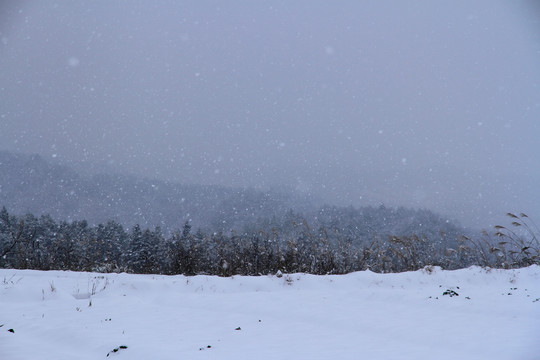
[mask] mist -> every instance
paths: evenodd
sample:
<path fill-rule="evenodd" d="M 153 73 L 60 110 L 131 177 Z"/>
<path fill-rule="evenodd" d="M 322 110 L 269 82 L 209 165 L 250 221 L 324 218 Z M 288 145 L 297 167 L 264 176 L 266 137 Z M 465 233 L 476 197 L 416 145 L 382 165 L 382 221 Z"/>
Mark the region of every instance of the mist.
<path fill-rule="evenodd" d="M 340 3 L 320 1 L 245 1 L 151 2 L 137 1 L 3 2 L 0 8 L 0 150 L 39 154 L 50 160 L 90 167 L 96 171 L 116 171 L 181 183 L 265 188 L 286 186 L 336 205 L 385 205 L 432 209 L 470 226 L 487 226 L 498 223 L 507 211 L 523 212 L 540 220 L 540 16 L 539 7 L 532 2 L 462 1 L 345 1 Z"/>

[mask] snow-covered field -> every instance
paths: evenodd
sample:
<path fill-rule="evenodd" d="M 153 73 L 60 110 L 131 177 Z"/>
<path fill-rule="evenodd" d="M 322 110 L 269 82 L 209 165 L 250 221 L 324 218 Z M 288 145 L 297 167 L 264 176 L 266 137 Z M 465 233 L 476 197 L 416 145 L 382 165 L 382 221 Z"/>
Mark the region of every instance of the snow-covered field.
<path fill-rule="evenodd" d="M 26 271 L 0 269 L 0 360 L 33 359 L 103 359 L 107 358 L 130 359 L 378 359 L 490 359 L 540 359 L 540 266 L 516 270 L 488 270 L 476 267 L 457 271 L 427 270 L 397 274 L 376 274 L 368 271 L 338 276 L 317 276 L 301 274 L 274 276 L 221 278 L 208 276 L 197 277 Z"/>

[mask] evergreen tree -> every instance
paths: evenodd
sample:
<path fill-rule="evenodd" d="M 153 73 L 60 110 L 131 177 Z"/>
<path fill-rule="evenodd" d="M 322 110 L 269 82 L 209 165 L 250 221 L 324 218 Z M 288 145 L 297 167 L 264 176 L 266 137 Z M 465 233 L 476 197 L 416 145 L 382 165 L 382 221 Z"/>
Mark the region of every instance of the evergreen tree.
<path fill-rule="evenodd" d="M 138 225 L 136 225 L 133 230 L 131 236 L 131 245 L 130 268 L 137 273 L 151 273 L 159 269 L 158 260 L 159 243 L 161 236 L 161 231 L 153 232 L 148 229 L 146 229 L 143 233 Z"/>

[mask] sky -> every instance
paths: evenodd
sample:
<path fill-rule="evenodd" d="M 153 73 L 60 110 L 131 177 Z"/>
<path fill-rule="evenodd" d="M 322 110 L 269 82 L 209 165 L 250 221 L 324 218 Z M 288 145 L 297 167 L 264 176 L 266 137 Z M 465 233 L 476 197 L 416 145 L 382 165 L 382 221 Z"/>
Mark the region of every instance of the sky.
<path fill-rule="evenodd" d="M 500 221 L 507 211 L 524 212 L 540 220 L 540 7 L 533 1 L 480 0 L 476 1 L 281 1 L 91 1 L 43 1 L 2 2 L 0 6 L 0 150 L 42 154 L 44 158 L 178 182 L 264 188 L 285 186 L 319 197 L 334 205 L 381 205 L 430 208 L 466 225 L 488 226 Z"/>

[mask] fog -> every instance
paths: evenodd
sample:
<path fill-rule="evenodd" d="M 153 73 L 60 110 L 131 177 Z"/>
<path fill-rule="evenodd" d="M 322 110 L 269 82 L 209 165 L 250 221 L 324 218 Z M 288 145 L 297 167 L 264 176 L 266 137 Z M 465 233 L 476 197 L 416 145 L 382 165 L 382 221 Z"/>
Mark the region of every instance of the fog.
<path fill-rule="evenodd" d="M 91 169 L 123 172 L 184 183 L 261 187 L 287 186 L 318 197 L 331 204 L 356 206 L 380 204 L 433 209 L 467 225 L 484 226 L 498 222 L 507 211 L 524 212 L 540 221 L 540 8 L 532 1 L 393 1 L 196 1 L 188 2 L 166 1 L 35 1 L 1 2 L 0 11 L 0 150 L 40 154 L 48 159 L 72 164 L 81 162 Z"/>

